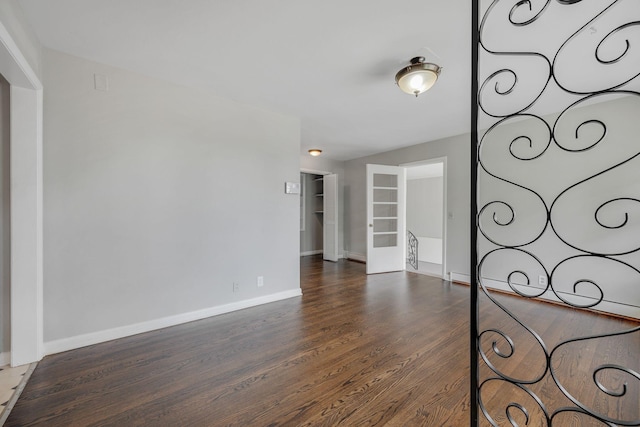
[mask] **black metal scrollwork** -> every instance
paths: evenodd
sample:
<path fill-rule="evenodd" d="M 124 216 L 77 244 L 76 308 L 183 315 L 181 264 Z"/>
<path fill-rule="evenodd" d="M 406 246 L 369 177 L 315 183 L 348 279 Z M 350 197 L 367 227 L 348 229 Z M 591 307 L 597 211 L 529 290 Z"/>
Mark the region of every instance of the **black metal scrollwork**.
<path fill-rule="evenodd" d="M 408 252 L 407 259 L 408 263 L 415 269 L 418 270 L 418 240 L 412 232 L 407 230 L 407 245 L 408 243 L 407 254 Z"/>
<path fill-rule="evenodd" d="M 640 377 L 639 368 L 603 361 L 584 367 L 588 372 L 583 389 L 570 388 L 560 368 L 564 353 L 584 345 L 593 346 L 616 339 L 639 340 L 640 326 L 616 331 L 562 339 L 550 347 L 539 333 L 496 296 L 489 278 L 502 282 L 505 290 L 525 298 L 546 298 L 573 308 L 609 311 L 615 304 L 635 307 L 629 316 L 640 316 L 640 86 L 640 0 L 610 0 L 606 2 L 585 2 L 578 0 L 477 0 L 478 26 L 474 39 L 479 52 L 476 76 L 474 115 L 477 119 L 477 161 L 472 172 L 472 188 L 479 190 L 474 205 L 477 247 L 473 249 L 472 264 L 482 298 L 505 315 L 511 329 L 486 324 L 474 331 L 476 347 L 471 358 L 483 362 L 485 378 L 475 377 L 478 408 L 490 424 L 563 426 L 569 417 L 607 426 L 640 426 L 639 404 Z M 538 357 L 539 370 L 502 368 L 521 348 L 524 338 L 533 357 Z M 581 395 L 585 392 L 636 404 L 628 413 L 621 409 L 613 415 Z M 539 390 L 551 384 L 574 406 L 555 407 L 545 404 Z M 501 408 L 489 408 L 488 398 L 498 386 L 512 391 L 513 398 Z M 514 37 L 502 34 L 507 28 Z M 542 45 L 535 45 L 536 34 Z M 626 287 L 627 297 L 619 292 Z"/>

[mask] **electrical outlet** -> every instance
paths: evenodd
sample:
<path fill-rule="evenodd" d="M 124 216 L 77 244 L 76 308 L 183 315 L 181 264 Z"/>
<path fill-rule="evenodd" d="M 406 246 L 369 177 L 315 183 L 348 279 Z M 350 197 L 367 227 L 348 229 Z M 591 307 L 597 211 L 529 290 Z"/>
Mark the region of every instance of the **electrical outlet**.
<path fill-rule="evenodd" d="M 233 291 L 234 293 L 239 292 L 239 283 L 235 282 L 233 282 Z"/>
<path fill-rule="evenodd" d="M 258 287 L 262 287 L 264 284 L 264 280 L 263 276 L 258 276 L 257 279 L 257 285 Z"/>
<path fill-rule="evenodd" d="M 544 286 L 546 286 L 546 276 L 542 275 L 539 275 L 539 279 L 538 281 L 539 285 Z"/>

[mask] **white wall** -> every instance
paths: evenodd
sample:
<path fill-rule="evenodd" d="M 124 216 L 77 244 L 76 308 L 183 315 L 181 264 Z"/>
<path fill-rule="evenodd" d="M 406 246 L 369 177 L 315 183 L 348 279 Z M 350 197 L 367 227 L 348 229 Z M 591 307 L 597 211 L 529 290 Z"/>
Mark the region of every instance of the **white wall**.
<path fill-rule="evenodd" d="M 418 261 L 442 264 L 443 210 L 443 177 L 430 177 L 428 178 L 407 179 L 406 202 L 406 218 L 407 230 L 412 232 L 418 240 Z"/>
<path fill-rule="evenodd" d="M 284 193 L 284 181 L 299 181 L 300 123 L 297 119 L 221 99 L 200 90 L 187 88 L 50 50 L 44 50 L 45 122 L 44 181 L 45 285 L 44 306 L 45 342 L 49 352 L 63 349 L 138 330 L 130 325 L 153 325 L 156 320 L 223 306 L 237 307 L 238 301 L 251 301 L 272 295 L 283 297 L 299 294 L 299 198 Z M 94 90 L 94 73 L 108 77 L 109 91 Z M 264 287 L 257 288 L 256 276 L 264 276 Z M 233 293 L 233 281 L 239 283 L 240 291 Z"/>
<path fill-rule="evenodd" d="M 0 354 L 10 352 L 11 308 L 11 272 L 10 268 L 11 260 L 10 246 L 11 242 L 10 237 L 10 154 L 10 87 L 7 81 L 0 75 L 0 328 Z"/>
<path fill-rule="evenodd" d="M 307 153 L 301 153 L 300 156 L 300 168 L 304 170 L 328 172 L 340 175 L 344 172 L 344 162 L 330 159 L 322 156 L 312 156 Z"/>
<path fill-rule="evenodd" d="M 466 134 L 434 141 L 345 162 L 345 249 L 351 257 L 361 258 L 366 256 L 366 180 L 365 167 L 367 163 L 390 165 L 395 165 L 447 157 L 447 211 L 454 216 L 447 219 L 447 271 L 469 272 L 469 189 L 470 135 Z"/>
<path fill-rule="evenodd" d="M 415 236 L 419 236 L 442 239 L 443 189 L 443 177 L 433 177 L 428 178 L 411 179 L 407 180 L 406 207 L 407 229 L 413 232 Z"/>
<path fill-rule="evenodd" d="M 601 103 L 572 109 L 556 122 L 557 115 L 544 117 L 554 130 L 554 140 L 550 141 L 548 127 L 538 119 L 508 121 L 487 133 L 481 145 L 481 158 L 487 170 L 479 172 L 479 207 L 488 206 L 480 218 L 482 228 L 490 239 L 502 245 L 518 247 L 532 254 L 535 258 L 517 250 L 505 249 L 488 255 L 481 271 L 482 276 L 494 281 L 490 286 L 505 288 L 510 273 L 517 270 L 527 273 L 529 283 L 521 273 L 512 277 L 512 282 L 522 284 L 520 290 L 531 295 L 546 287 L 538 283 L 539 276 L 546 278 L 559 265 L 552 277 L 553 286 L 567 300 L 579 304 L 587 303 L 580 296 L 598 299 L 600 291 L 590 282 L 597 284 L 603 291 L 605 301 L 593 308 L 640 318 L 640 206 L 640 147 L 637 140 L 640 130 L 640 96 L 634 95 L 615 100 L 615 95 L 600 96 Z M 498 247 L 481 236 L 479 240 L 481 256 Z M 625 254 L 610 257 L 590 256 L 564 261 L 571 257 L 595 254 Z M 597 124 L 591 120 L 601 120 L 606 126 L 606 132 Z M 629 198 L 623 201 L 606 203 L 617 198 Z M 554 299 L 554 295 L 549 291 L 543 296 Z M 510 148 L 516 156 L 530 160 L 520 160 L 510 154 Z M 598 224 L 598 220 L 612 228 L 607 228 Z M 532 143 L 525 139 L 520 136 L 531 137 Z M 515 210 L 513 215 L 505 203 Z M 503 225 L 494 223 L 494 217 Z M 573 284 L 580 282 L 574 291 Z M 621 166 L 608 170 L 625 161 Z M 551 224 L 546 223 L 550 214 Z M 594 144 L 604 135 L 602 141 Z"/>

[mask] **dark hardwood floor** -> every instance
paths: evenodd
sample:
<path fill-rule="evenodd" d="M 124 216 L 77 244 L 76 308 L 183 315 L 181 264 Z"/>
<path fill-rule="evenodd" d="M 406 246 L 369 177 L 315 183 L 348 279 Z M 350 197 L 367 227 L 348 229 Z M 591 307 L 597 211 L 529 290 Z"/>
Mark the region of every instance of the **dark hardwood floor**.
<path fill-rule="evenodd" d="M 363 264 L 346 261 L 328 263 L 315 256 L 301 258 L 303 296 L 47 357 L 40 362 L 5 425 L 8 426 L 336 426 L 386 425 L 393 426 L 469 426 L 469 320 L 469 288 L 422 275 L 402 272 L 365 276 Z M 634 323 L 504 296 L 499 297 L 522 310 L 524 316 L 543 327 L 556 340 L 565 339 L 565 332 L 556 327 L 560 322 L 579 331 L 606 330 Z M 638 341 L 632 338 L 625 349 L 616 349 L 617 353 L 631 354 L 637 364 Z M 503 405 L 500 390 L 489 390 L 488 399 Z M 498 313 L 486 315 L 487 320 L 509 325 Z M 535 352 L 535 345 L 519 347 L 520 353 Z M 528 368 L 533 372 L 539 368 L 534 362 Z"/>

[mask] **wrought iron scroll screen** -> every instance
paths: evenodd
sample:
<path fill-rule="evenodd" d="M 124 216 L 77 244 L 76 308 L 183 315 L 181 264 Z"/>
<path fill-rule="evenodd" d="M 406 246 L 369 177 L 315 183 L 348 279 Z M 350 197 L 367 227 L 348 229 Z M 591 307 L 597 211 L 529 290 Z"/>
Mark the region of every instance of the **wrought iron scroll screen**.
<path fill-rule="evenodd" d="M 640 0 L 473 0 L 472 98 L 471 267 L 472 298 L 471 341 L 471 425 L 518 426 L 640 426 L 640 324 L 632 320 L 640 317 Z M 595 310 L 620 315 L 630 320 L 595 324 L 589 332 L 571 335 L 572 324 L 557 324 L 551 319 L 540 319 L 531 308 L 540 299 L 550 300 L 567 310 Z M 619 355 L 621 348 L 629 349 L 636 354 Z"/>
<path fill-rule="evenodd" d="M 414 269 L 418 270 L 418 240 L 414 234 L 411 231 L 407 230 L 407 261 Z"/>

